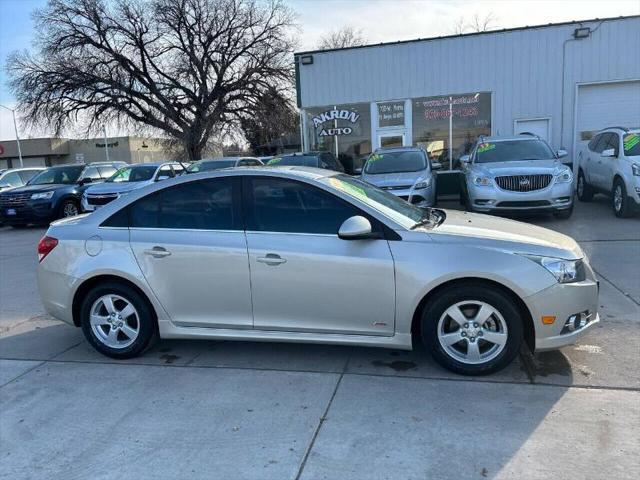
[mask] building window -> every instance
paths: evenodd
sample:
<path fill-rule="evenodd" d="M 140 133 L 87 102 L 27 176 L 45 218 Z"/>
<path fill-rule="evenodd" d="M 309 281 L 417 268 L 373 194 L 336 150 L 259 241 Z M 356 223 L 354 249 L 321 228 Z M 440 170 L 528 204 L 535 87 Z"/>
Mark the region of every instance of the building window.
<path fill-rule="evenodd" d="M 413 100 L 412 121 L 413 143 L 425 148 L 432 161 L 438 161 L 443 164 L 443 168 L 450 170 L 459 170 L 459 157 L 468 154 L 479 135 L 491 135 L 491 93 L 484 92 L 457 95 L 417 98 Z"/>
<path fill-rule="evenodd" d="M 359 104 L 338 105 L 309 108 L 305 110 L 308 145 L 310 150 L 323 150 L 332 152 L 344 166 L 347 173 L 353 173 L 355 169 L 362 166 L 367 156 L 371 151 L 371 116 L 369 103 L 357 103 Z"/>
<path fill-rule="evenodd" d="M 377 103 L 378 119 L 378 128 L 395 127 L 405 127 L 405 101 L 394 101 L 392 102 L 385 102 Z"/>

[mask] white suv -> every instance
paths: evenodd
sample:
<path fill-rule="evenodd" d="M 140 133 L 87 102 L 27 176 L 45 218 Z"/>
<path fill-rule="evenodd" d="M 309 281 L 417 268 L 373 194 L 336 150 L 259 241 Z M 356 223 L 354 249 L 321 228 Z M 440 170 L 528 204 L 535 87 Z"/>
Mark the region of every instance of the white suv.
<path fill-rule="evenodd" d="M 586 202 L 590 201 L 595 193 L 604 193 L 611 196 L 613 209 L 616 216 L 621 217 L 629 217 L 636 211 L 640 210 L 640 128 L 631 129 L 623 127 L 611 127 L 599 131 L 578 154 L 578 169 L 577 192 L 579 200 Z"/>

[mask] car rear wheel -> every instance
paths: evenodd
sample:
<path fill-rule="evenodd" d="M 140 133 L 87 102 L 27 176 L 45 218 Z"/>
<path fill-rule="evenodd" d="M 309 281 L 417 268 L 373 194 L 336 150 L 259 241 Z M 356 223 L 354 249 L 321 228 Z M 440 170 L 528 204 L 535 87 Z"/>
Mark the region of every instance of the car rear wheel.
<path fill-rule="evenodd" d="M 59 218 L 65 218 L 78 215 L 80 211 L 78 203 L 75 200 L 69 199 L 64 201 L 60 207 L 59 214 Z"/>
<path fill-rule="evenodd" d="M 91 345 L 101 353 L 112 358 L 123 359 L 136 357 L 149 347 L 155 337 L 156 327 L 155 317 L 151 308 L 146 300 L 137 292 L 118 283 L 107 283 L 92 289 L 86 296 L 81 307 L 81 324 L 84 335 Z"/>
<path fill-rule="evenodd" d="M 467 284 L 452 287 L 442 292 L 426 306 L 422 318 L 422 333 L 423 341 L 438 363 L 449 370 L 465 375 L 486 375 L 500 370 L 509 364 L 518 354 L 523 339 L 523 320 L 520 312 L 513 300 L 499 291 L 481 284 Z"/>
<path fill-rule="evenodd" d="M 633 212 L 629 201 L 624 183 L 619 179 L 619 178 L 615 180 L 614 185 L 612 197 L 612 204 L 615 215 L 620 218 L 626 218 L 631 216 Z"/>
<path fill-rule="evenodd" d="M 577 187 L 577 195 L 580 201 L 585 202 L 590 202 L 593 198 L 594 192 L 591 186 L 587 182 L 585 178 L 582 170 L 580 170 L 578 174 Z"/>

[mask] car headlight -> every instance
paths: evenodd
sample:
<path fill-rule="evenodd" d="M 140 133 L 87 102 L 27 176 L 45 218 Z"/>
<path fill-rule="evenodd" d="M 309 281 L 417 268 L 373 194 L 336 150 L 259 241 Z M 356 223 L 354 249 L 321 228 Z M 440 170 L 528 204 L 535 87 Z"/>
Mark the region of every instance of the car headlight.
<path fill-rule="evenodd" d="M 475 176 L 473 180 L 474 184 L 480 186 L 489 186 L 492 184 L 492 180 L 490 177 L 482 176 Z"/>
<path fill-rule="evenodd" d="M 640 165 L 636 164 L 632 164 L 632 172 L 634 176 L 640 176 Z"/>
<path fill-rule="evenodd" d="M 31 199 L 34 200 L 39 200 L 37 199 L 44 200 L 51 199 L 54 193 L 54 191 L 48 191 L 50 192 L 35 193 L 31 195 Z"/>
<path fill-rule="evenodd" d="M 567 260 L 549 257 L 528 256 L 526 257 L 534 261 L 543 267 L 555 277 L 559 283 L 572 283 L 584 281 L 586 277 L 586 273 L 584 263 L 582 259 L 576 260 Z"/>
<path fill-rule="evenodd" d="M 422 189 L 427 188 L 431 186 L 431 179 L 427 179 L 427 180 L 416 183 L 413 188 L 416 189 Z"/>
<path fill-rule="evenodd" d="M 556 175 L 556 181 L 559 183 L 563 183 L 572 182 L 573 180 L 573 175 L 571 170 L 567 168 L 567 169 L 562 170 L 561 172 Z"/>

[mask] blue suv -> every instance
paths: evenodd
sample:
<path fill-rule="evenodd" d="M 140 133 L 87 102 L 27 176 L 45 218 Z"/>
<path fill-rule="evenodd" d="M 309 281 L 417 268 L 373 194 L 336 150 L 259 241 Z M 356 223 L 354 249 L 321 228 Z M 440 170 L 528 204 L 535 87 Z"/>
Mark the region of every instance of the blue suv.
<path fill-rule="evenodd" d="M 86 165 L 80 164 L 55 166 L 47 169 L 32 178 L 25 186 L 0 194 L 0 223 L 17 227 L 24 226 L 28 224 L 47 224 L 54 220 L 79 214 L 81 198 L 84 191 L 92 183 L 103 181 L 108 178 L 119 168 L 127 164 L 123 162 L 103 162 Z"/>

